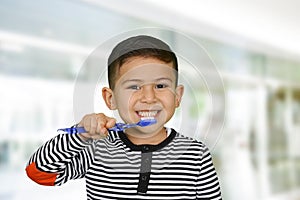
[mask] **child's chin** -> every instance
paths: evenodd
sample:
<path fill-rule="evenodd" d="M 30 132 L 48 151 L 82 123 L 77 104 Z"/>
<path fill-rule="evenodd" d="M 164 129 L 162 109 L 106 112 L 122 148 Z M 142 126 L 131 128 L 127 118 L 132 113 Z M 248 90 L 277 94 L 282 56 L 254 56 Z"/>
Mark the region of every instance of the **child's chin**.
<path fill-rule="evenodd" d="M 160 129 L 154 125 L 150 125 L 152 126 L 142 127 L 138 127 L 136 128 L 141 135 L 147 135 L 151 134 L 150 135 L 158 132 L 159 130 L 160 132 Z"/>
<path fill-rule="evenodd" d="M 157 128 L 152 126 L 147 126 L 149 127 L 140 127 L 138 128 L 139 132 L 144 133 L 152 133 L 157 131 Z"/>

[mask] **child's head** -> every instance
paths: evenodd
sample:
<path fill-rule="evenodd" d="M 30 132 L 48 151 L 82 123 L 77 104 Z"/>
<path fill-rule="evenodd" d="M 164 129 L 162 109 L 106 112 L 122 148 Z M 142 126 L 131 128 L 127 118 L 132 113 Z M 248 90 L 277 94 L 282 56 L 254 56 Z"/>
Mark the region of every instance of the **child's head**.
<path fill-rule="evenodd" d="M 178 79 L 178 64 L 176 55 L 172 51 L 168 45 L 162 41 L 156 38 L 149 36 L 143 35 L 131 37 L 119 43 L 112 51 L 108 59 L 108 79 L 110 87 L 113 91 L 115 87 L 115 83 L 119 77 L 119 70 L 125 62 L 129 60 L 134 57 L 153 58 L 157 59 L 166 63 L 171 63 L 174 69 L 175 74 L 176 78 L 176 86 Z"/>
<path fill-rule="evenodd" d="M 102 91 L 103 97 L 107 106 L 112 110 L 117 110 L 121 118 L 128 123 L 138 122 L 142 117 L 149 117 L 157 119 L 157 123 L 151 126 L 142 128 L 141 132 L 153 132 L 162 130 L 165 123 L 169 121 L 173 115 L 176 109 L 179 105 L 183 94 L 183 86 L 177 84 L 178 74 L 177 58 L 168 46 L 163 42 L 155 38 L 147 36 L 136 36 L 128 39 L 118 44 L 113 50 L 109 59 L 109 88 L 105 87 Z M 130 131 L 134 131 L 132 128 Z"/>

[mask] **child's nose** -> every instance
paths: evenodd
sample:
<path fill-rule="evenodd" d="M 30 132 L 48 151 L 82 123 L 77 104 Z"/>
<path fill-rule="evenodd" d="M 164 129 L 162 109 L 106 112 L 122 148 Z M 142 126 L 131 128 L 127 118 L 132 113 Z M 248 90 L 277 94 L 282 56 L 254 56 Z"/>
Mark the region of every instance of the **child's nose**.
<path fill-rule="evenodd" d="M 144 85 L 142 88 L 142 92 L 141 101 L 147 103 L 152 103 L 156 101 L 157 99 L 156 100 L 155 90 L 154 86 L 151 84 L 147 85 Z"/>

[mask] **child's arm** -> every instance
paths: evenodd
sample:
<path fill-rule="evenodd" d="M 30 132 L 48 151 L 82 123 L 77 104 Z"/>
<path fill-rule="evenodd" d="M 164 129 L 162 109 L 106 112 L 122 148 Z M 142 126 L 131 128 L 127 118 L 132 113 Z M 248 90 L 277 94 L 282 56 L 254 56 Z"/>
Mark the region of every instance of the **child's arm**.
<path fill-rule="evenodd" d="M 111 127 L 115 124 L 115 119 L 107 117 L 102 114 L 91 114 L 85 116 L 79 124 L 85 128 L 89 133 L 77 134 L 60 134 L 48 141 L 43 145 L 32 155 L 26 168 L 27 175 L 34 181 L 42 185 L 60 185 L 71 179 L 83 178 L 85 174 L 94 160 L 95 143 L 91 140 L 103 138 L 108 135 L 106 129 Z"/>
<path fill-rule="evenodd" d="M 220 187 L 217 175 L 215 168 L 213 164 L 211 155 L 207 147 L 204 147 L 203 152 L 200 163 L 201 168 L 200 171 L 200 175 L 198 176 L 197 193 L 197 199 L 199 199 L 222 200 Z"/>
<path fill-rule="evenodd" d="M 66 182 L 71 179 L 82 178 L 89 167 L 93 161 L 94 148 L 94 144 L 85 142 L 76 134 L 61 134 L 48 141 L 42 146 L 32 155 L 26 168 L 26 172 L 29 178 L 30 178 L 37 183 L 43 185 L 48 185 L 52 186 L 56 185 L 60 185 Z"/>

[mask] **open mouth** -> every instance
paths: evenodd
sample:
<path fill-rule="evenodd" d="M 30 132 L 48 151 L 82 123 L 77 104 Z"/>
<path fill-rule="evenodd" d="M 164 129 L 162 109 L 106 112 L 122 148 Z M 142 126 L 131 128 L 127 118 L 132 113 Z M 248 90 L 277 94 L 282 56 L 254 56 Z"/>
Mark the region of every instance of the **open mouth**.
<path fill-rule="evenodd" d="M 153 118 L 157 117 L 157 116 L 160 111 L 158 110 L 142 110 L 140 111 L 136 111 L 137 115 L 141 118 Z"/>

